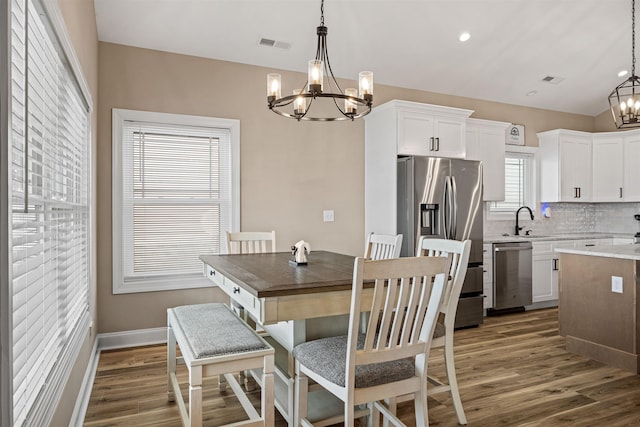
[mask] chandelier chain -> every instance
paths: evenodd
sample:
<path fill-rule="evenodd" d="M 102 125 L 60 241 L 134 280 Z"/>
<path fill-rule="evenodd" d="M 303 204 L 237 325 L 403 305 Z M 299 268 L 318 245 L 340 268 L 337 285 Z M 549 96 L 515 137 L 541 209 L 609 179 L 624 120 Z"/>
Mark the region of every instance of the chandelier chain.
<path fill-rule="evenodd" d="M 635 76 L 635 65 L 636 61 L 635 54 L 635 0 L 632 0 L 632 76 Z"/>
<path fill-rule="evenodd" d="M 320 25 L 323 26 L 324 26 L 324 0 L 321 0 L 321 20 Z"/>

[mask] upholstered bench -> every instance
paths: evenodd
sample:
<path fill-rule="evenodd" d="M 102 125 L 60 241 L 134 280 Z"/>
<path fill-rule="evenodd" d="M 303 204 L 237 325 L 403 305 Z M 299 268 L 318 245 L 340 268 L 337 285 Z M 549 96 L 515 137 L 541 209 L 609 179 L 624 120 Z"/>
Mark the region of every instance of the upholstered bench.
<path fill-rule="evenodd" d="M 168 362 L 168 393 L 169 401 L 177 401 L 183 424 L 187 426 L 202 426 L 202 378 L 223 375 L 233 390 L 250 420 L 232 424 L 236 426 L 274 426 L 274 349 L 224 304 L 210 303 L 175 307 L 167 310 L 168 318 L 168 338 L 167 342 Z M 253 369 L 262 369 L 261 389 L 261 415 L 257 412 L 232 373 Z M 188 413 L 176 375 L 176 367 L 178 363 L 183 363 L 187 366 L 189 374 L 189 404 Z M 181 357 L 177 357 L 176 346 L 180 347 Z"/>

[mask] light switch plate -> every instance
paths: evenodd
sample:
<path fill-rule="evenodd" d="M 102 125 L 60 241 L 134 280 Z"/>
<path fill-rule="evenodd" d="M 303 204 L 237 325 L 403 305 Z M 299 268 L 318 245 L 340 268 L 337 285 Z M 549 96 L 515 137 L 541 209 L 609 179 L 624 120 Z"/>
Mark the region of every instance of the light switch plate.
<path fill-rule="evenodd" d="M 623 278 L 618 276 L 612 276 L 611 283 L 612 288 L 612 292 L 617 293 L 623 293 Z"/>
<path fill-rule="evenodd" d="M 332 210 L 324 210 L 323 213 L 323 221 L 326 222 L 334 222 L 334 211 Z"/>

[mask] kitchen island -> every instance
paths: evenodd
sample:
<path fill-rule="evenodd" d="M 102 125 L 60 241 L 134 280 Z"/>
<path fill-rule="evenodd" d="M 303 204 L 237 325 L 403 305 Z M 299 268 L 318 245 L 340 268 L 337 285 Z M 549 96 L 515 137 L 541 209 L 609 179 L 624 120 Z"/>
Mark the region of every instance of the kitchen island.
<path fill-rule="evenodd" d="M 616 367 L 640 374 L 640 292 L 637 287 L 640 283 L 640 244 L 628 244 L 626 245 L 609 245 L 581 248 L 559 248 L 555 251 L 560 253 L 559 290 L 559 320 L 560 334 L 565 336 L 567 350 Z"/>

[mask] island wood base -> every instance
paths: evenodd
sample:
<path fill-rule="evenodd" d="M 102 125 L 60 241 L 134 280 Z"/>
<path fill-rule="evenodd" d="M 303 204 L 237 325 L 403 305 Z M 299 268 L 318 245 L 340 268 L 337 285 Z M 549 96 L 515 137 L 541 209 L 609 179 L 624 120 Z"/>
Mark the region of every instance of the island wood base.
<path fill-rule="evenodd" d="M 559 317 L 560 333 L 566 337 L 566 350 L 629 371 L 639 374 L 640 338 L 640 293 L 637 288 L 639 282 L 638 267 L 640 261 L 600 256 L 562 253 L 560 257 L 559 290 Z M 622 277 L 623 285 L 623 293 L 612 292 L 612 276 Z"/>

